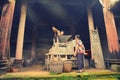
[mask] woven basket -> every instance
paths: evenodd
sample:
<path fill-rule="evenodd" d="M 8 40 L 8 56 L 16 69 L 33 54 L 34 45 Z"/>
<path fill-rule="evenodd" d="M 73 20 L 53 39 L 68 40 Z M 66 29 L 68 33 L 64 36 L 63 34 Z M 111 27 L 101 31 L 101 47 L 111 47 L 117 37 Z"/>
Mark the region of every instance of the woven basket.
<path fill-rule="evenodd" d="M 51 62 L 50 65 L 50 72 L 57 73 L 62 73 L 63 69 L 63 62 Z"/>

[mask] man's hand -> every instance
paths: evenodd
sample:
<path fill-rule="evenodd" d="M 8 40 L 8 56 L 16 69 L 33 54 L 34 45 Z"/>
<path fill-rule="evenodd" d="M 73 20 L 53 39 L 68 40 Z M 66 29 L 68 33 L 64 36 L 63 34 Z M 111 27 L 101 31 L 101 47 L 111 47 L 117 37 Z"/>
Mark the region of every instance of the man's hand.
<path fill-rule="evenodd" d="M 84 52 L 84 55 L 88 55 L 88 53 Z"/>

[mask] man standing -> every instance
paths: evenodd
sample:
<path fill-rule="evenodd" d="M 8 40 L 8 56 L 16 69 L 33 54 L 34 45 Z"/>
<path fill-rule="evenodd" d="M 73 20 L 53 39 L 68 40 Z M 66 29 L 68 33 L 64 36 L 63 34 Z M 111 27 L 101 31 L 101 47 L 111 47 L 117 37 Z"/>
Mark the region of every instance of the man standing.
<path fill-rule="evenodd" d="M 76 43 L 74 55 L 75 56 L 77 57 L 77 62 L 78 68 L 78 72 L 83 72 L 84 70 L 84 57 L 85 49 L 84 45 L 80 39 L 80 36 L 78 35 L 76 35 L 75 38 Z"/>

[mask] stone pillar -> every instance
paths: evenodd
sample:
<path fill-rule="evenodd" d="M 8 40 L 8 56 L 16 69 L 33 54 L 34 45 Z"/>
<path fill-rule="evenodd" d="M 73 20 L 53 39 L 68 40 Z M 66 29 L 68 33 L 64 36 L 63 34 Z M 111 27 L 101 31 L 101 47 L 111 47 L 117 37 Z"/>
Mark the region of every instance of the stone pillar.
<path fill-rule="evenodd" d="M 105 24 L 107 37 L 108 45 L 110 53 L 119 52 L 119 45 L 117 32 L 115 22 L 113 13 L 110 11 L 111 5 L 111 0 L 102 0 L 103 10 Z"/>
<path fill-rule="evenodd" d="M 27 7 L 27 0 L 22 0 L 21 12 L 19 25 L 18 34 L 17 43 L 16 50 L 16 54 L 15 58 L 14 67 L 21 67 L 22 65 L 22 59 L 23 47 L 24 41 L 23 43 L 24 38 L 24 34 L 25 26 L 26 19 Z"/>
<path fill-rule="evenodd" d="M 11 36 L 10 35 L 12 25 L 14 10 L 15 4 L 15 0 L 9 0 L 10 2 L 5 4 L 3 7 L 1 18 L 0 23 L 0 54 L 1 58 L 5 59 L 3 58 L 7 57 L 6 53 L 6 49 L 8 42 L 6 42 L 11 40 L 7 40 L 11 38 L 7 38 Z"/>
<path fill-rule="evenodd" d="M 94 22 L 92 14 L 92 11 L 89 5 L 89 3 L 87 3 L 87 6 L 88 18 L 89 31 L 90 37 L 90 46 L 91 44 L 90 48 L 91 46 L 91 51 L 92 59 L 93 59 L 95 63 L 95 67 L 98 68 L 105 68 L 104 60 L 102 51 L 101 44 L 98 31 L 97 29 L 94 29 Z"/>

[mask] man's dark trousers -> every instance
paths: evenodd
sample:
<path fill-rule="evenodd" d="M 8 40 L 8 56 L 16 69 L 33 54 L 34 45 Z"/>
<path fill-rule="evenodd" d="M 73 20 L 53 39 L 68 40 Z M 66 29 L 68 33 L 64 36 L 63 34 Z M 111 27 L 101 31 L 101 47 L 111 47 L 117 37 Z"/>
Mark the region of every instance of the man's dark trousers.
<path fill-rule="evenodd" d="M 77 59 L 78 70 L 80 70 L 84 68 L 84 54 L 83 53 L 79 53 L 76 55 Z"/>

